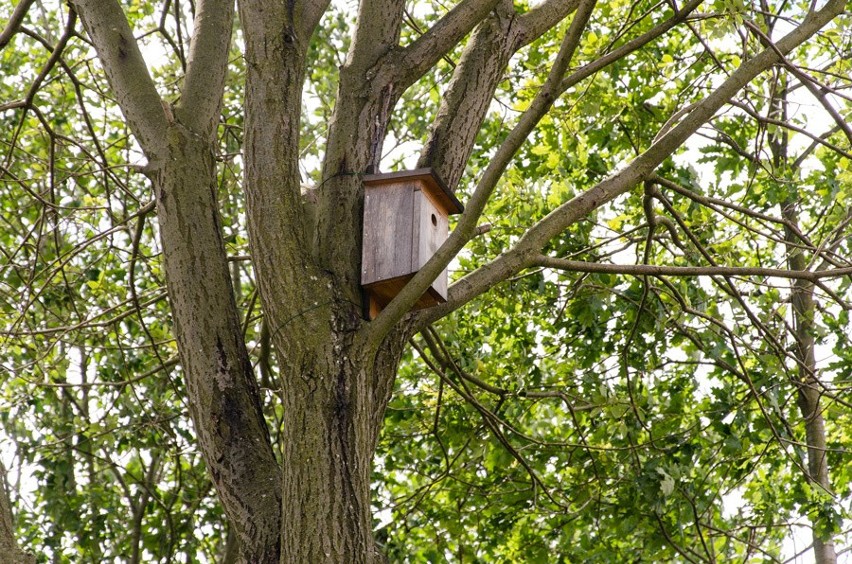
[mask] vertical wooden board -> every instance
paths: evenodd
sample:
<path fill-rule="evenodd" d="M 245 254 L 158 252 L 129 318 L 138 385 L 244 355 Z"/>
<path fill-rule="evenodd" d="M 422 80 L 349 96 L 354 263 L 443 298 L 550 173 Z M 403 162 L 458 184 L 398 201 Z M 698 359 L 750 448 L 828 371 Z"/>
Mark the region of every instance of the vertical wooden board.
<path fill-rule="evenodd" d="M 411 252 L 412 237 L 413 199 L 412 194 L 414 186 L 409 183 L 366 187 L 365 193 L 362 250 L 362 269 L 361 283 L 366 284 L 413 273 Z"/>
<path fill-rule="evenodd" d="M 415 191 L 414 196 L 415 230 L 417 234 L 412 242 L 413 243 L 412 252 L 414 256 L 413 265 L 418 271 L 433 256 L 442 243 L 446 240 L 448 232 L 448 219 L 444 212 L 422 191 Z M 445 300 L 447 291 L 447 270 L 445 269 L 431 285 Z"/>

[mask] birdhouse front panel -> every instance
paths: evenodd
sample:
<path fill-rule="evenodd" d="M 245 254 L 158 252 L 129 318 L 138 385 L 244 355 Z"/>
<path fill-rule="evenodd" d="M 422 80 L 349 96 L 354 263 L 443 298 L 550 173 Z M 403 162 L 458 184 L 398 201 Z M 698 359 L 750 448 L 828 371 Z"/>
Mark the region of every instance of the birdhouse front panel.
<path fill-rule="evenodd" d="M 412 223 L 414 200 L 413 195 L 416 185 L 401 188 L 394 185 L 384 185 L 376 186 L 366 191 L 364 203 L 364 229 L 362 259 L 362 286 L 412 273 L 416 269 L 412 265 L 412 248 L 414 232 Z"/>

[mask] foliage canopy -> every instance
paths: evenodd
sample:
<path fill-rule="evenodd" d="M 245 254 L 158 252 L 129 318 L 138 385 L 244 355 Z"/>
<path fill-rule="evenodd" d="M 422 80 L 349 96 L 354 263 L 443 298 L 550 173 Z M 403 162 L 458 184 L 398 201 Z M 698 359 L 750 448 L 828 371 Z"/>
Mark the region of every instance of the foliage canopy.
<path fill-rule="evenodd" d="M 686 4 L 643 0 L 575 3 L 550 0 L 538 6 L 515 1 L 511 18 L 552 10 L 565 12 L 508 57 L 480 125 L 472 124 L 470 156 L 448 176 L 463 201 L 475 197 L 515 135 L 522 135 L 481 206 L 490 230 L 469 239 L 450 267 L 455 287 L 446 308 L 420 313 L 401 359 L 373 461 L 371 501 L 376 542 L 392 561 L 784 561 L 816 539 L 848 552 L 852 471 L 852 330 L 848 314 L 852 296 L 852 105 L 852 26 L 848 14 L 838 16 L 708 106 L 711 98 L 817 12 L 843 3 L 711 1 Z M 0 447 L 11 478 L 18 542 L 44 561 L 219 562 L 234 542 L 189 417 L 192 406 L 169 303 L 160 232 L 146 156 L 74 8 L 63 2 L 24 2 L 24 20 L 15 23 L 12 6 L 0 5 L 0 21 L 11 21 L 0 41 L 0 130 L 0 251 Z M 270 327 L 258 287 L 246 199 L 246 36 L 237 17 L 227 59 L 227 76 L 215 136 L 216 197 L 235 298 L 276 460 L 286 460 L 283 351 L 272 354 L 274 339 L 326 303 L 302 303 L 287 322 Z M 308 43 L 299 125 L 299 183 L 319 187 L 329 180 L 326 155 L 355 34 L 355 5 L 329 6 Z M 506 6 L 493 1 L 477 30 L 449 47 L 400 96 L 389 115 L 380 168 L 393 171 L 423 165 L 451 82 L 477 35 L 506 22 Z M 180 108 L 197 8 L 210 2 L 126 2 L 120 2 L 163 101 Z M 448 16 L 446 5 L 423 0 L 405 5 L 397 50 L 411 46 Z M 553 66 L 565 62 L 551 106 L 533 119 Z M 594 191 L 635 168 L 636 181 L 607 193 Z M 579 38 L 566 59 L 566 36 Z M 299 279 L 282 273 L 282 286 Z"/>

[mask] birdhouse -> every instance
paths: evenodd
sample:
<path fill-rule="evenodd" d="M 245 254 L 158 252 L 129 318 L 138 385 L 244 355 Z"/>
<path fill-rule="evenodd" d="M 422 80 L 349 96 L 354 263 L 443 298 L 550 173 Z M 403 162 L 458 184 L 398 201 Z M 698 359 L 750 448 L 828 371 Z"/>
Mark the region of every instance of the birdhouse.
<path fill-rule="evenodd" d="M 369 299 L 369 316 L 372 320 L 390 302 L 433 255 L 448 236 L 448 215 L 462 213 L 463 206 L 437 175 L 429 168 L 408 171 L 368 175 L 363 178 L 365 190 L 364 205 L 361 282 Z M 447 302 L 447 273 L 446 268 L 418 300 L 413 309 L 420 309 Z"/>

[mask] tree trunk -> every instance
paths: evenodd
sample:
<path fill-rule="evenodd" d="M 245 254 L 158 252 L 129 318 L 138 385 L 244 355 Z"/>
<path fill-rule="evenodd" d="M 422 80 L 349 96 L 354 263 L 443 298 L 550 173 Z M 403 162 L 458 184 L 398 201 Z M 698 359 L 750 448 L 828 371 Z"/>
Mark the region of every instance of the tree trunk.
<path fill-rule="evenodd" d="M 815 304 L 813 294 L 813 283 L 800 280 L 794 283 L 791 299 L 794 316 L 794 326 L 796 345 L 795 354 L 798 366 L 797 370 L 798 404 L 805 425 L 808 460 L 808 471 L 807 480 L 827 493 L 832 494 L 830 478 L 828 473 L 825 424 L 820 405 L 822 384 L 819 380 L 814 348 L 814 324 Z M 834 564 L 838 561 L 831 537 L 826 538 L 818 532 L 819 522 L 813 522 L 813 539 L 815 563 L 820 564 Z M 808 267 L 800 249 L 795 246 L 800 242 L 789 228 L 785 228 L 785 237 L 788 242 L 789 256 L 788 260 L 790 268 L 803 270 Z M 782 212 L 783 218 L 798 228 L 798 216 L 793 202 L 785 202 Z"/>
<path fill-rule="evenodd" d="M 34 555 L 25 552 L 20 549 L 15 538 L 15 531 L 13 514 L 6 481 L 7 472 L 5 467 L 0 460 L 0 554 L 11 564 L 34 564 L 36 560 Z"/>
<path fill-rule="evenodd" d="M 154 174 L 158 215 L 169 295 L 187 391 L 189 408 L 198 441 L 219 497 L 243 548 L 242 557 L 249 562 L 277 562 L 279 558 L 280 503 L 279 474 L 261 407 L 258 388 L 243 340 L 226 259 L 217 208 L 215 163 L 211 143 L 176 122 L 171 122 L 168 133 L 169 156 Z"/>
<path fill-rule="evenodd" d="M 795 346 L 794 353 L 797 364 L 797 376 L 796 385 L 798 389 L 797 404 L 805 424 L 808 461 L 807 480 L 828 494 L 832 492 L 826 457 L 826 432 L 820 405 L 822 384 L 819 380 L 815 354 L 814 321 L 815 305 L 812 282 L 797 279 L 793 284 L 791 298 L 793 313 Z M 806 270 L 808 266 L 797 232 L 800 232 L 797 207 L 799 199 L 798 190 L 791 187 L 792 192 L 781 205 L 781 214 L 785 222 L 785 237 L 788 265 L 791 270 Z M 795 186 L 793 179 L 795 171 L 788 170 L 788 134 L 782 127 L 777 132 L 770 134 L 769 139 L 775 173 L 779 178 L 788 178 L 791 186 Z M 818 532 L 819 522 L 813 522 L 813 541 L 815 562 L 819 564 L 835 564 L 837 560 L 833 542 Z M 781 75 L 778 79 L 778 92 L 772 100 L 772 111 L 778 119 L 787 119 L 786 94 L 787 82 Z"/>
<path fill-rule="evenodd" d="M 311 366 L 303 367 L 298 378 L 291 378 L 284 394 L 284 454 L 282 496 L 288 501 L 283 507 L 282 562 L 344 562 L 363 563 L 378 562 L 384 559 L 375 546 L 372 530 L 371 490 L 371 465 L 383 413 L 389 397 L 388 393 L 376 394 L 376 382 L 393 380 L 402 346 L 384 360 L 372 362 L 362 343 L 352 339 L 351 332 L 344 330 L 320 348 Z"/>

